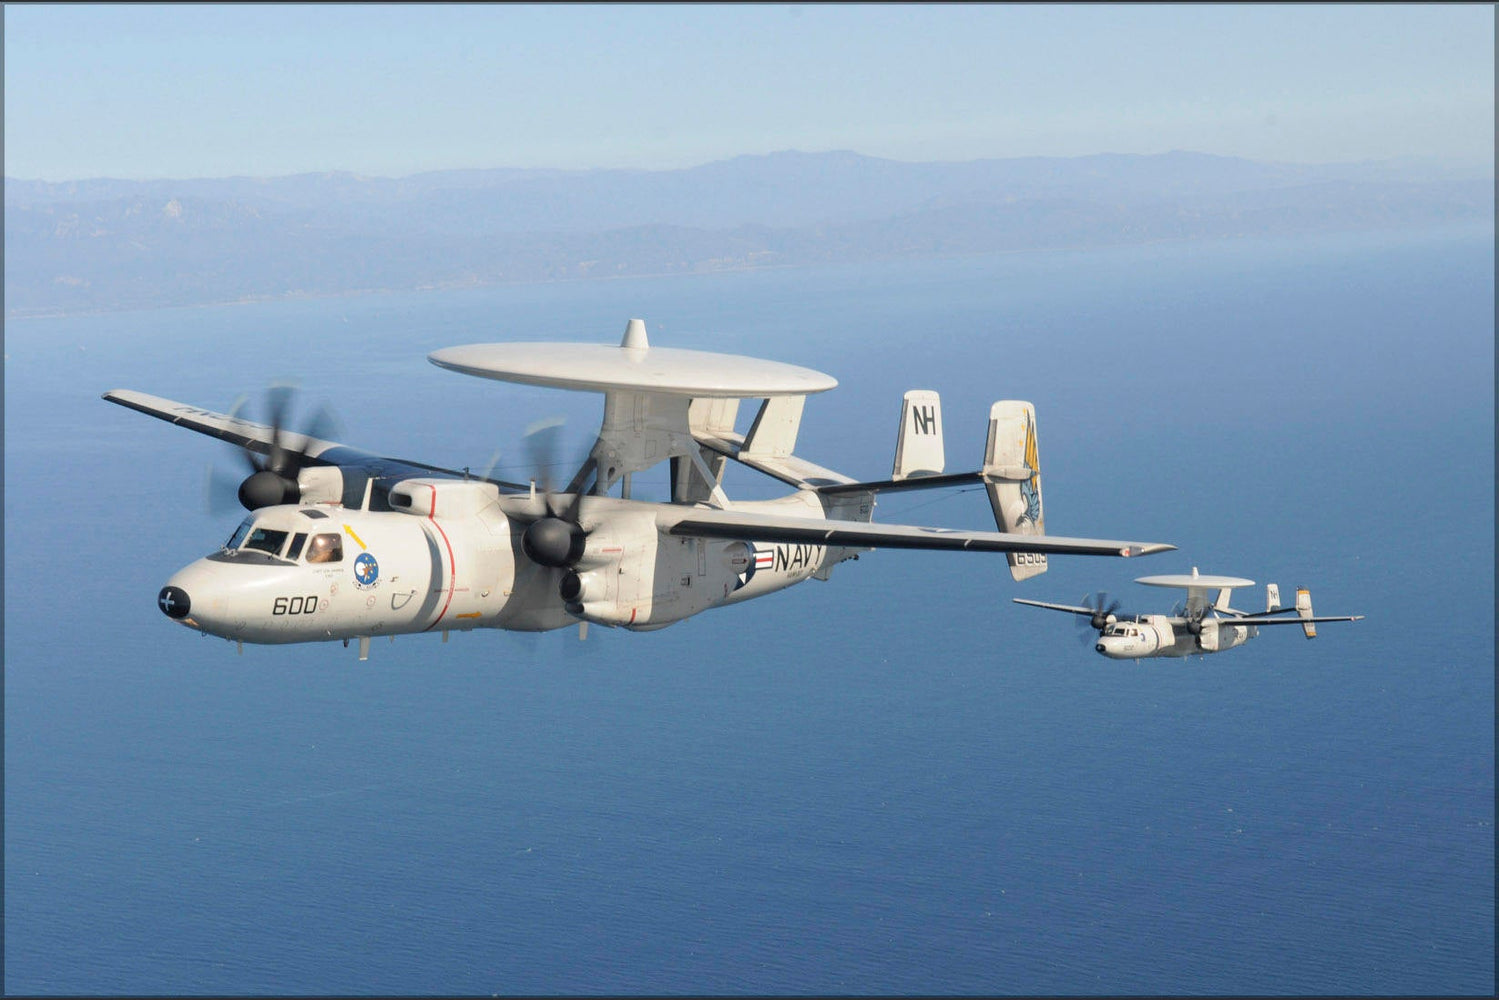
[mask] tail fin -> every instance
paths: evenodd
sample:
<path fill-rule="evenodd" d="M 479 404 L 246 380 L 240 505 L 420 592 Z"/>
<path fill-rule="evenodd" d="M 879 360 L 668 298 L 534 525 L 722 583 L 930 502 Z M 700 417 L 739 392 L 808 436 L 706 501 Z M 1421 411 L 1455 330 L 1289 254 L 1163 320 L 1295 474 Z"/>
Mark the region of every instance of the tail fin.
<path fill-rule="evenodd" d="M 939 475 L 943 472 L 945 462 L 939 393 L 929 390 L 910 390 L 904 394 L 900 425 L 891 479 L 897 482 L 910 478 Z"/>
<path fill-rule="evenodd" d="M 1274 612 L 1279 606 L 1280 596 L 1277 584 L 1271 583 L 1266 585 L 1266 613 Z"/>
<path fill-rule="evenodd" d="M 1040 535 L 1045 534 L 1035 414 L 1032 403 L 1019 401 L 997 401 L 991 407 L 983 471 L 988 496 L 1000 531 L 1017 534 Z M 1046 556 L 1041 553 L 1007 553 L 1013 579 L 1019 581 L 1047 572 Z"/>
<path fill-rule="evenodd" d="M 1295 605 L 1298 616 L 1303 620 L 1302 627 L 1305 636 L 1310 639 L 1316 637 L 1316 628 L 1315 623 L 1309 621 L 1313 616 L 1313 610 L 1309 589 L 1305 588 L 1298 588 Z"/>

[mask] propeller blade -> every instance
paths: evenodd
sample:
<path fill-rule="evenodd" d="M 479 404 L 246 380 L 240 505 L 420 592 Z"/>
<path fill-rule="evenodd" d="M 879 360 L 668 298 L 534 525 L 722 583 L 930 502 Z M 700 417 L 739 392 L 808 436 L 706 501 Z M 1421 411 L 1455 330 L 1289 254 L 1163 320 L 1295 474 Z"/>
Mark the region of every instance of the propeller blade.
<path fill-rule="evenodd" d="M 534 422 L 528 426 L 524 434 L 524 445 L 533 480 L 541 490 L 548 511 L 557 516 L 553 501 L 555 474 L 562 430 L 565 424 L 565 417 L 550 417 Z"/>
<path fill-rule="evenodd" d="M 1080 616 L 1077 618 L 1078 626 L 1075 634 L 1080 644 L 1090 647 L 1097 642 L 1097 634 L 1090 624 L 1088 620 Z"/>
<path fill-rule="evenodd" d="M 211 463 L 207 466 L 205 482 L 205 503 L 209 515 L 216 518 L 226 516 L 232 512 L 242 515 L 243 509 L 238 499 L 238 491 L 241 480 L 239 476 L 229 472 Z"/>
<path fill-rule="evenodd" d="M 1089 629 L 1100 633 L 1107 628 L 1111 621 L 1122 617 L 1118 614 L 1121 604 L 1120 600 L 1112 599 L 1108 592 L 1101 591 L 1096 594 L 1085 595 L 1082 602 L 1083 606 L 1093 609 L 1093 615 L 1086 620 L 1079 617 L 1078 621 L 1085 621 Z"/>
<path fill-rule="evenodd" d="M 289 407 L 292 390 L 290 386 L 285 384 L 274 384 L 267 391 L 267 403 L 268 423 L 272 430 L 272 442 L 267 458 L 267 469 L 285 477 L 290 470 L 293 477 L 296 470 L 288 468 L 292 463 L 287 451 L 285 427 L 287 411 Z"/>
<path fill-rule="evenodd" d="M 495 471 L 498 467 L 502 457 L 502 453 L 499 449 L 492 453 L 482 472 L 476 477 L 481 480 L 488 480 L 492 478 Z"/>
<path fill-rule="evenodd" d="M 340 425 L 329 409 L 323 405 L 319 405 L 308 420 L 304 428 L 300 433 L 302 437 L 298 452 L 299 463 L 305 464 L 307 443 L 310 439 L 335 440 L 341 435 Z"/>
<path fill-rule="evenodd" d="M 545 515 L 528 524 L 522 536 L 522 549 L 531 562 L 554 569 L 570 569 L 584 554 L 587 533 L 581 526 L 581 509 L 588 475 L 594 471 L 596 463 L 591 457 L 585 459 L 571 484 L 559 495 L 554 487 L 564 418 L 554 417 L 535 422 L 529 426 L 524 436 L 525 448 L 535 476 L 533 482 L 541 485 Z"/>
<path fill-rule="evenodd" d="M 292 384 L 278 383 L 267 389 L 264 400 L 265 424 L 270 430 L 270 442 L 265 454 L 248 447 L 238 449 L 250 468 L 250 476 L 238 485 L 237 493 L 240 505 L 252 510 L 269 504 L 295 502 L 299 493 L 297 477 L 307 463 L 306 450 L 311 439 L 328 439 L 337 433 L 337 423 L 325 407 L 320 406 L 301 422 L 301 429 L 292 428 L 290 415 L 296 390 Z M 219 489 L 210 472 L 209 502 L 211 511 L 218 502 Z M 245 397 L 241 396 L 230 411 L 230 416 L 239 420 L 245 407 Z"/>
<path fill-rule="evenodd" d="M 1096 642 L 1096 635 L 1098 631 L 1092 623 L 1091 618 L 1078 615 L 1074 617 L 1076 626 L 1076 635 L 1078 640 L 1082 645 L 1090 647 Z M 1078 603 L 1081 606 L 1096 610 L 1098 609 L 1092 594 L 1085 594 Z"/>
<path fill-rule="evenodd" d="M 281 382 L 272 384 L 267 390 L 267 405 L 268 423 L 274 428 L 280 428 L 285 426 L 286 416 L 294 389 L 290 383 Z"/>
<path fill-rule="evenodd" d="M 238 448 L 237 452 L 241 458 L 249 467 L 251 474 L 264 468 L 264 459 L 258 452 L 245 448 Z M 228 416 L 232 419 L 248 419 L 245 413 L 248 401 L 248 395 L 240 394 L 235 400 L 228 412 Z"/>
<path fill-rule="evenodd" d="M 563 516 L 572 524 L 579 524 L 583 498 L 586 493 L 590 492 L 589 479 L 591 474 L 596 485 L 597 479 L 597 460 L 591 456 L 583 462 L 573 481 L 569 484 L 568 489 L 571 494 L 572 498 L 566 511 Z"/>

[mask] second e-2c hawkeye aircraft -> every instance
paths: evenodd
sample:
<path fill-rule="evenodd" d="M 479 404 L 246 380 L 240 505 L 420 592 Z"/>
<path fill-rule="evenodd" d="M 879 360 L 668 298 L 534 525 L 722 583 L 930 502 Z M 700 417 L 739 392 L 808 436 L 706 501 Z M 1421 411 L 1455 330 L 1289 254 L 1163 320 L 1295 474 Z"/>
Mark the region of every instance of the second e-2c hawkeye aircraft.
<path fill-rule="evenodd" d="M 1315 616 L 1309 588 L 1298 588 L 1293 605 L 1281 606 L 1278 584 L 1266 585 L 1266 609 L 1253 614 L 1229 607 L 1232 589 L 1252 586 L 1255 581 L 1234 577 L 1200 575 L 1195 565 L 1190 573 L 1140 577 L 1135 582 L 1150 586 L 1186 589 L 1187 599 L 1169 615 L 1155 614 L 1131 615 L 1119 612 L 1119 603 L 1102 594 L 1078 607 L 1014 597 L 1015 603 L 1076 614 L 1082 635 L 1096 629 L 1095 651 L 1110 659 L 1176 658 L 1222 652 L 1242 645 L 1258 635 L 1260 626 L 1300 625 L 1306 638 L 1316 637 L 1316 623 L 1362 620 L 1363 616 Z M 1211 604 L 1207 599 L 1211 589 L 1218 592 Z"/>
<path fill-rule="evenodd" d="M 706 610 L 768 594 L 812 578 L 826 580 L 835 565 L 873 548 L 899 548 L 1004 553 L 1016 581 L 1045 572 L 1050 554 L 1131 556 L 1173 549 L 1169 544 L 1046 536 L 1034 407 L 1006 400 L 992 404 L 983 466 L 972 472 L 945 475 L 940 399 L 930 390 L 906 393 L 890 479 L 861 482 L 794 454 L 805 398 L 835 387 L 833 378 L 809 369 L 746 357 L 650 346 L 643 321 L 631 319 L 621 344 L 495 343 L 449 348 L 428 355 L 438 367 L 495 380 L 604 393 L 604 420 L 588 457 L 566 486 L 556 490 L 544 472 L 524 485 L 364 452 L 317 437 L 321 424 L 289 430 L 286 395 L 272 395 L 268 425 L 128 390 L 106 392 L 105 399 L 238 446 L 252 467 L 237 494 L 250 513 L 221 548 L 174 573 L 156 597 L 159 609 L 173 622 L 241 644 L 356 640 L 363 660 L 374 636 L 490 628 L 540 631 L 590 623 L 639 631 L 660 628 Z M 998 532 L 871 523 L 877 494 L 971 483 L 986 487 Z M 730 459 L 778 480 L 793 491 L 774 500 L 731 501 L 721 483 Z M 651 502 L 631 498 L 631 477 L 662 462 L 670 462 L 671 501 Z M 747 434 L 734 431 L 743 399 L 763 401 Z"/>

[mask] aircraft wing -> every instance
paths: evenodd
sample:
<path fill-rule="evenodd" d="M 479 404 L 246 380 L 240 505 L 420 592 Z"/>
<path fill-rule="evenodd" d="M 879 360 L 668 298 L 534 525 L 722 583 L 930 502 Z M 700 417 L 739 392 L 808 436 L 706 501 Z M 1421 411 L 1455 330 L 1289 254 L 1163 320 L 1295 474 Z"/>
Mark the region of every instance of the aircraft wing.
<path fill-rule="evenodd" d="M 274 430 L 269 426 L 232 415 L 219 413 L 183 403 L 132 390 L 116 389 L 101 394 L 103 399 L 165 421 L 263 455 L 268 454 L 275 440 Z M 294 442 L 306 442 L 299 449 L 306 455 L 310 464 L 347 466 L 362 469 L 371 474 L 392 477 L 433 473 L 460 478 L 465 476 L 464 472 L 404 459 L 392 459 L 364 452 L 335 442 L 292 434 Z M 519 485 L 491 479 L 499 485 L 514 489 L 523 489 Z"/>
<path fill-rule="evenodd" d="M 1018 598 L 1013 598 L 1014 603 L 1039 607 L 1052 610 L 1062 611 L 1084 616 L 1091 617 L 1098 613 L 1097 609 L 1092 608 L 1059 604 Z"/>
<path fill-rule="evenodd" d="M 673 521 L 661 525 L 671 535 L 737 539 L 748 541 L 805 543 L 829 546 L 1004 552 L 1027 552 L 1128 557 L 1175 549 L 1169 544 L 1075 538 L 835 520 L 825 520 L 718 509 L 692 509 Z"/>
<path fill-rule="evenodd" d="M 266 425 L 132 390 L 118 389 L 103 393 L 102 398 L 179 426 L 261 453 L 268 452 L 273 440 L 273 430 Z M 316 443 L 332 447 L 335 443 L 312 440 Z M 307 450 L 309 454 L 315 454 L 322 449 L 312 447 Z"/>
<path fill-rule="evenodd" d="M 1233 617 L 1220 618 L 1219 621 L 1230 624 L 1267 625 L 1283 624 L 1292 625 L 1298 625 L 1307 623 L 1362 620 L 1365 616 L 1315 616 L 1306 618 L 1296 617 L 1275 617 L 1255 616 Z"/>

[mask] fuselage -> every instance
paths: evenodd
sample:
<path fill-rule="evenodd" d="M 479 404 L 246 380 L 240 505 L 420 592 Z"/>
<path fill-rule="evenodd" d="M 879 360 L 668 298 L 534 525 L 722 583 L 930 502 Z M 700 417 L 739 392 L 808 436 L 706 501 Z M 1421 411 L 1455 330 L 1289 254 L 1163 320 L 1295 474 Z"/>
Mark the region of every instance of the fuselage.
<path fill-rule="evenodd" d="M 1200 621 L 1201 631 L 1196 634 L 1184 628 L 1174 628 L 1169 617 L 1161 615 L 1142 615 L 1137 618 L 1113 622 L 1104 629 L 1095 645 L 1095 651 L 1111 659 L 1139 659 L 1151 657 L 1183 657 L 1223 651 L 1243 644 L 1259 633 L 1255 625 L 1234 625 L 1229 620 L 1209 617 Z"/>
<path fill-rule="evenodd" d="M 481 628 L 544 631 L 584 621 L 639 630 L 662 627 L 713 607 L 735 603 L 797 584 L 850 554 L 846 550 L 809 544 L 765 543 L 669 535 L 673 515 L 692 508 L 597 496 L 587 496 L 580 519 L 588 544 L 574 565 L 553 568 L 528 559 L 522 542 L 540 499 L 502 493 L 491 482 L 412 478 L 390 489 L 390 510 L 350 509 L 338 503 L 304 503 L 261 508 L 246 518 L 222 548 L 174 573 L 157 597 L 161 610 L 173 620 L 202 632 L 246 643 L 288 643 Z M 808 491 L 775 500 L 735 506 L 822 519 L 823 505 Z"/>

